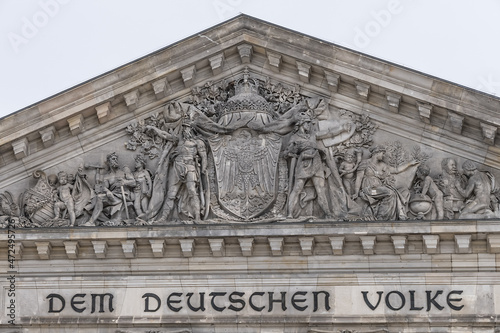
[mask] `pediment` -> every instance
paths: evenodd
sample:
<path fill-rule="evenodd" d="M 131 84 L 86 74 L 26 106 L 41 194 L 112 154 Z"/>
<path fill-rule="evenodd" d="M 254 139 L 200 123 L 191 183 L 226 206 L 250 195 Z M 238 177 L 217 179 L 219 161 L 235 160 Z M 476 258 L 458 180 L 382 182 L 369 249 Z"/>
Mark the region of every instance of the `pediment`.
<path fill-rule="evenodd" d="M 197 193 L 200 209 L 198 218 L 188 209 L 174 219 L 193 218 L 205 224 L 221 220 L 239 222 L 322 219 L 437 219 L 436 200 L 445 201 L 445 218 L 497 218 L 494 177 L 500 177 L 497 133 L 500 99 L 247 16 L 242 15 L 40 102 L 3 119 L 0 125 L 0 183 L 3 204 L 16 204 L 27 226 L 54 219 L 53 206 L 35 222 L 31 215 L 41 204 L 28 212 L 24 209 L 36 198 L 26 193 L 43 192 L 38 200 L 48 200 L 52 192 L 61 196 L 61 185 L 37 190 L 37 185 L 62 171 L 70 175 L 73 192 L 79 167 L 83 166 L 89 191 L 95 189 L 97 171 L 105 178 L 106 157 L 114 152 L 118 158 L 120 170 L 134 180 L 135 157 L 142 152 L 151 179 L 150 190 L 163 192 L 153 215 L 147 207 L 152 203 L 142 203 L 144 216 L 136 212 L 133 188 L 114 192 L 117 205 L 103 204 L 109 211 L 121 210 L 120 220 L 133 224 L 152 223 L 166 204 L 170 189 L 178 185 L 181 189 L 171 192 L 173 209 L 181 210 L 180 193 L 184 187 L 187 197 Z M 179 142 L 187 142 L 181 135 L 183 118 L 188 118 L 198 142 L 188 143 L 189 149 L 173 153 Z M 476 209 L 466 202 L 477 198 L 479 186 L 489 186 L 487 207 Z M 318 143 L 318 155 L 306 156 L 291 148 Z M 172 176 L 178 154 L 192 155 L 181 168 L 178 175 Z M 454 160 L 458 169 L 453 178 L 446 179 L 443 169 Z M 418 167 L 427 165 L 430 178 L 419 181 L 415 175 Z M 207 172 L 202 173 L 200 152 L 205 149 L 207 156 Z M 244 123 L 221 119 L 229 113 L 233 117 L 251 117 Z M 148 125 L 178 137 L 171 140 L 150 129 Z M 248 89 L 249 102 L 236 98 L 241 89 Z M 295 188 L 296 209 L 287 209 Z M 469 193 L 457 199 L 456 184 Z M 88 216 L 76 223 L 87 223 L 95 208 L 88 208 Z M 68 209 L 67 202 L 59 200 L 61 214 Z M 418 194 L 424 187 L 428 193 L 419 200 Z M 187 192 L 188 182 L 200 182 Z M 3 207 L 4 216 L 16 209 Z M 379 160 L 375 157 L 382 149 L 386 154 Z M 311 123 L 311 129 L 303 130 L 304 123 Z M 475 165 L 478 176 L 469 175 Z M 257 111 L 242 116 L 241 110 Z M 251 123 L 258 117 L 262 124 Z M 260 119 L 266 108 L 266 120 Z M 355 155 L 350 163 L 345 157 Z M 293 186 L 303 181 L 303 188 Z M 376 210 L 390 210 L 386 215 Z M 250 100 L 259 95 L 262 101 Z"/>

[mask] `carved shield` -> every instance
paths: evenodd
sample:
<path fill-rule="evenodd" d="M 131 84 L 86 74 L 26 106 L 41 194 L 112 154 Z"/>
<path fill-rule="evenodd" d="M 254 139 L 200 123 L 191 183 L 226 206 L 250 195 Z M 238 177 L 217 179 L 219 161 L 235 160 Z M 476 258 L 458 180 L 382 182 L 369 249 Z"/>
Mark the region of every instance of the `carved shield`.
<path fill-rule="evenodd" d="M 281 148 L 281 136 L 274 134 L 259 134 L 254 131 L 242 128 L 231 135 L 215 135 L 209 139 L 215 166 L 218 192 L 217 197 L 222 208 L 237 216 L 246 220 L 256 217 L 265 211 L 275 201 L 277 192 L 276 179 L 279 153 Z"/>

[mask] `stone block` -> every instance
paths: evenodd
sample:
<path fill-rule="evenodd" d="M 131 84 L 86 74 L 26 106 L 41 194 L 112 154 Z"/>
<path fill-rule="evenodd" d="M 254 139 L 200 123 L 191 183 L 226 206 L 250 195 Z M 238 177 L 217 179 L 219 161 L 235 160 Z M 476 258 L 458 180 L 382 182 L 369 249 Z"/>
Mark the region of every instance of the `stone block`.
<path fill-rule="evenodd" d="M 106 258 L 108 247 L 107 241 L 103 240 L 92 240 L 91 242 L 93 246 L 94 252 L 97 258 Z"/>
<path fill-rule="evenodd" d="M 243 64 L 247 64 L 251 62 L 252 57 L 253 53 L 253 49 L 252 45 L 248 44 L 242 44 L 237 47 L 240 57 L 242 65 Z"/>
<path fill-rule="evenodd" d="M 45 148 L 52 146 L 55 140 L 55 135 L 56 131 L 54 126 L 50 126 L 40 131 L 39 132 L 43 144 Z"/>
<path fill-rule="evenodd" d="M 51 254 L 52 246 L 50 242 L 35 242 L 35 243 L 40 260 L 41 259 L 45 259 L 43 260 L 50 259 Z"/>
<path fill-rule="evenodd" d="M 84 119 L 82 114 L 78 114 L 78 115 L 72 117 L 67 120 L 71 134 L 75 136 L 83 132 L 84 128 Z"/>
<path fill-rule="evenodd" d="M 208 240 L 213 257 L 214 256 L 220 257 L 225 255 L 225 246 L 224 239 L 215 239 L 209 238 Z"/>
<path fill-rule="evenodd" d="M 109 118 L 111 111 L 111 103 L 109 102 L 102 104 L 95 107 L 96 113 L 97 111 L 97 116 L 100 124 L 106 123 L 109 119 Z"/>
<path fill-rule="evenodd" d="M 138 89 L 136 89 L 132 91 L 123 95 L 124 97 L 125 103 L 129 111 L 134 111 L 138 106 L 140 94 Z"/>
<path fill-rule="evenodd" d="M 126 258 L 135 258 L 137 250 L 136 243 L 136 241 L 134 240 L 122 240 L 121 243 L 123 252 Z"/>
<path fill-rule="evenodd" d="M 76 259 L 78 258 L 79 250 L 79 245 L 78 241 L 65 241 L 63 242 L 65 249 L 66 253 L 69 259 Z"/>
<path fill-rule="evenodd" d="M 314 237 L 300 237 L 299 240 L 300 245 L 302 253 L 302 255 L 307 256 L 309 256 L 313 254 L 314 250 L 314 245 L 315 241 Z"/>
<path fill-rule="evenodd" d="M 165 253 L 166 249 L 165 240 L 163 239 L 150 239 L 149 241 L 151 248 L 154 257 L 163 257 Z"/>
<path fill-rule="evenodd" d="M 239 238 L 238 240 L 240 245 L 241 251 L 243 256 L 251 256 L 253 252 L 253 248 L 254 238 Z"/>
<path fill-rule="evenodd" d="M 26 137 L 19 140 L 15 141 L 11 143 L 16 159 L 21 159 L 29 155 L 28 140 Z"/>
<path fill-rule="evenodd" d="M 359 236 L 363 250 L 363 253 L 367 255 L 371 255 L 374 254 L 374 249 L 376 240 L 376 236 Z"/>
<path fill-rule="evenodd" d="M 345 242 L 345 237 L 343 236 L 337 236 L 335 237 L 329 237 L 330 242 L 332 249 L 334 255 L 342 255 Z"/>
<path fill-rule="evenodd" d="M 219 53 L 221 54 L 218 54 L 209 58 L 210 67 L 211 67 L 213 75 L 216 75 L 221 74 L 223 69 L 225 57 L 224 58 L 224 53 Z"/>
<path fill-rule="evenodd" d="M 192 257 L 194 253 L 195 242 L 194 239 L 179 239 L 179 243 L 181 247 L 181 251 L 183 256 L 186 257 Z"/>
<path fill-rule="evenodd" d="M 282 237 L 269 237 L 268 240 L 271 250 L 272 255 L 274 256 L 278 256 L 282 255 L 284 240 L 284 238 Z"/>
<path fill-rule="evenodd" d="M 296 64 L 299 77 L 300 80 L 305 83 L 309 83 L 311 72 L 311 66 L 308 64 L 302 62 L 296 61 Z"/>

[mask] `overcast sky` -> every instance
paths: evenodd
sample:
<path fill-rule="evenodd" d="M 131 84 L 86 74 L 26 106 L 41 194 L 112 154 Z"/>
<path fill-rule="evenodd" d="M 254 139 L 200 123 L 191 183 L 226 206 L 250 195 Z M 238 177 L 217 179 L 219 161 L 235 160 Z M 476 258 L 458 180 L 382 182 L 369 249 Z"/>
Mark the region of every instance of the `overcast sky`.
<path fill-rule="evenodd" d="M 500 96 L 500 0 L 344 0 L 295 0 L 140 0 L 0 0 L 0 57 L 1 61 L 0 102 L 0 118 L 80 83 L 242 13 L 294 30 L 469 87 Z"/>

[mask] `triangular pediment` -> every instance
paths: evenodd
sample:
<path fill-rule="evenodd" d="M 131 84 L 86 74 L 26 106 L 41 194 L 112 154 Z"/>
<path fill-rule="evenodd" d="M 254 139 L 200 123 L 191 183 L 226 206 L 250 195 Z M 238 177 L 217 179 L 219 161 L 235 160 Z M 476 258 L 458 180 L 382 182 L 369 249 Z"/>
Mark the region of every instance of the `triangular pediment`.
<path fill-rule="evenodd" d="M 264 130 L 282 137 L 281 149 L 269 153 L 268 160 L 276 159 L 271 168 L 277 174 L 265 178 L 255 166 L 238 181 L 248 184 L 271 182 L 274 194 L 258 204 L 264 207 L 261 211 L 243 213 L 243 206 L 230 207 L 233 201 L 222 201 L 220 183 L 226 183 L 227 169 L 217 169 L 217 163 L 230 163 L 221 156 L 229 153 L 216 150 L 217 142 L 207 135 L 202 138 L 210 161 L 207 181 L 203 191 L 213 190 L 204 200 L 212 213 L 202 211 L 200 220 L 223 219 L 242 221 L 287 217 L 286 203 L 298 178 L 289 172 L 293 159 L 281 156 L 292 141 L 293 127 L 300 125 L 298 118 L 288 124 L 288 131 L 282 128 L 279 122 L 293 106 L 304 105 L 313 115 L 314 136 L 322 131 L 336 131 L 335 127 L 345 125 L 345 134 L 331 134 L 329 138 L 317 138 L 321 149 L 332 155 L 329 163 L 323 153 L 319 168 L 324 169 L 324 186 L 345 188 L 350 181 L 357 191 L 340 200 L 346 209 L 353 197 L 360 196 L 363 185 L 356 183 L 356 177 L 366 177 L 366 167 L 376 147 L 386 149 L 385 161 L 388 167 L 399 170 L 416 159 L 415 167 L 426 164 L 435 183 L 443 172 L 441 165 L 444 159 L 451 158 L 457 163 L 459 173 L 463 175 L 462 164 L 467 160 L 473 161 L 480 172 L 500 176 L 500 153 L 496 139 L 500 105 L 498 98 L 292 31 L 245 15 L 242 15 L 95 78 L 2 119 L 0 126 L 0 188 L 12 194 L 13 199 L 2 199 L 26 207 L 26 191 L 33 190 L 38 184 L 32 173 L 40 169 L 47 176 L 63 171 L 75 176 L 80 165 L 90 167 L 85 171 L 91 189 L 95 184 L 93 166 L 105 167 L 107 155 L 116 151 L 121 168 L 128 167 L 133 175 L 135 155 L 142 152 L 146 154 L 146 166 L 151 172 L 152 184 L 166 143 L 139 137 L 148 123 L 161 127 L 168 122 L 168 112 L 198 112 L 220 126 L 221 110 L 237 92 L 237 85 L 246 75 L 255 81 L 257 93 L 271 105 L 270 119 L 280 130 Z M 340 169 L 359 168 L 359 175 L 354 172 L 339 186 L 336 180 L 328 182 L 332 172 L 331 160 Z M 358 217 L 365 218 L 365 207 L 375 206 L 380 200 L 365 193 Z M 318 196 L 312 185 L 311 199 L 315 205 L 307 215 L 325 218 L 331 214 L 318 214 Z M 408 196 L 414 195 L 415 175 L 415 171 L 407 181 Z M 310 185 L 320 174 L 309 174 L 307 169 L 301 179 Z M 197 136 L 206 129 L 201 123 L 206 118 L 197 118 Z M 243 168 L 244 161 L 250 163 L 253 155 L 234 164 L 233 168 Z M 354 152 L 355 158 L 352 166 L 345 159 L 345 154 Z M 233 135 L 210 127 L 210 134 Z M 464 191 L 469 178 L 460 174 Z M 256 138 L 263 134 L 257 130 L 250 138 Z M 326 194 L 327 200 L 331 203 L 333 194 Z M 335 210 L 338 204 L 330 204 L 330 209 Z M 426 196 L 434 202 L 434 193 Z M 273 138 L 267 137 L 262 142 L 271 142 Z M 168 190 L 163 188 L 165 202 Z M 259 145 L 252 139 L 246 143 Z M 280 168 L 280 163 L 286 166 L 286 171 Z M 339 171 L 339 179 L 346 177 Z M 176 106 L 182 111 L 172 111 Z"/>

